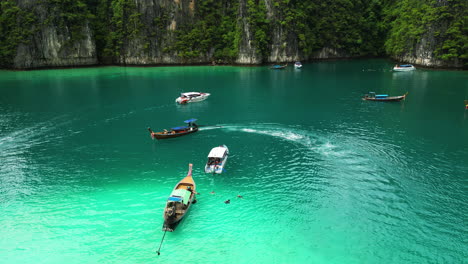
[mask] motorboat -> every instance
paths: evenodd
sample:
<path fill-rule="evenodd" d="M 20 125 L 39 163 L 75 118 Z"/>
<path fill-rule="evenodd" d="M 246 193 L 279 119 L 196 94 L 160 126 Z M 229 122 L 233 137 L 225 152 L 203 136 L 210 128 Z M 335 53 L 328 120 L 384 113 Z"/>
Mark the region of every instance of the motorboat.
<path fill-rule="evenodd" d="M 186 177 L 179 181 L 175 186 L 167 200 L 163 215 L 164 221 L 162 230 L 171 232 L 175 230 L 180 221 L 182 220 L 189 210 L 192 204 L 196 203 L 196 185 L 192 177 L 192 164 L 189 164 L 189 170 Z"/>
<path fill-rule="evenodd" d="M 205 172 L 208 173 L 212 173 L 221 174 L 224 170 L 225 164 L 226 166 L 227 159 L 229 155 L 229 151 L 226 145 L 222 145 L 222 146 L 215 147 L 210 151 L 208 155 L 208 159 L 207 163 L 205 167 Z"/>
<path fill-rule="evenodd" d="M 188 125 L 184 126 L 174 127 L 170 129 L 170 131 L 164 129 L 164 131 L 160 132 L 155 132 L 150 128 L 148 128 L 150 134 L 153 139 L 165 139 L 177 137 L 186 135 L 197 132 L 198 130 L 198 126 L 195 122 L 198 120 L 193 118 L 183 121 Z"/>
<path fill-rule="evenodd" d="M 408 93 L 403 94 L 405 95 L 399 96 L 389 96 L 386 94 L 375 94 L 375 92 L 370 92 L 364 96 L 363 99 L 363 100 L 376 101 L 389 101 L 391 102 L 400 101 L 405 99 Z"/>
<path fill-rule="evenodd" d="M 294 66 L 297 70 L 298 69 L 302 68 L 302 66 L 301 62 L 297 61 L 298 62 L 295 62 Z"/>
<path fill-rule="evenodd" d="M 180 97 L 178 97 L 175 101 L 180 104 L 184 104 L 193 102 L 197 102 L 205 100 L 212 94 L 208 93 L 192 92 L 188 92 L 186 93 L 181 93 Z"/>
<path fill-rule="evenodd" d="M 417 69 L 412 65 L 410 64 L 405 64 L 407 65 L 396 65 L 393 67 L 393 71 L 412 71 Z"/>

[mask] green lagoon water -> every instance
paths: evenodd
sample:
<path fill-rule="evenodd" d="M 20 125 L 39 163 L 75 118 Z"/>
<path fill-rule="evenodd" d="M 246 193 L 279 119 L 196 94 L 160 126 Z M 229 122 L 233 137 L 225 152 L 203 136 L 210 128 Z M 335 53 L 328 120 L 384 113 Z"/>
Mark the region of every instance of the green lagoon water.
<path fill-rule="evenodd" d="M 114 67 L 16 72 L 0 71 L 0 263 L 204 263 L 467 263 L 468 170 L 468 110 L 464 110 L 463 100 L 468 99 L 468 75 L 466 71 L 440 71 L 420 69 L 414 72 L 391 73 L 392 62 L 384 60 L 358 60 L 331 62 L 305 63 L 303 69 L 270 70 L 266 67 L 239 67 L 221 66 L 132 68 Z M 186 175 L 189 162 L 194 164 L 194 178 L 200 193 L 198 200 L 176 231 L 167 234 L 159 256 L 155 254 L 162 236 L 162 214 L 166 199 L 175 184 Z M 146 127 L 158 130 L 181 125 L 183 120 L 194 117 L 204 126 L 198 133 L 175 139 L 152 141 Z M 204 174 L 203 169 L 209 149 L 225 143 L 232 152 L 223 175 Z M 362 102 L 361 96 L 370 91 L 395 95 L 409 93 L 406 101 L 396 103 Z M 174 101 L 180 92 L 206 91 L 212 94 L 207 101 L 177 106 Z"/>

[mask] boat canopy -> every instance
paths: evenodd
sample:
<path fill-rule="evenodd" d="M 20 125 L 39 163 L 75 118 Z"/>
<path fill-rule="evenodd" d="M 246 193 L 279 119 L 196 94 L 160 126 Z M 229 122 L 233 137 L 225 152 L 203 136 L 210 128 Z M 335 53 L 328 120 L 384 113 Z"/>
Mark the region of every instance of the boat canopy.
<path fill-rule="evenodd" d="M 386 94 L 378 94 L 380 95 L 375 95 L 376 98 L 382 97 L 380 98 L 384 97 L 388 97 L 388 95 Z"/>
<path fill-rule="evenodd" d="M 185 93 L 181 93 L 182 98 L 183 96 L 188 97 L 198 96 L 201 94 L 198 92 L 189 92 Z"/>
<path fill-rule="evenodd" d="M 198 120 L 194 118 L 191 119 L 185 120 L 184 123 L 188 123 L 186 124 L 191 123 L 192 123 Z"/>
<path fill-rule="evenodd" d="M 172 197 L 172 196 L 168 198 L 169 201 L 180 202 L 182 201 L 182 198 L 180 197 L 174 197 L 176 196 Z"/>
<path fill-rule="evenodd" d="M 208 158 L 223 158 L 225 153 L 227 149 L 223 147 L 216 147 L 212 149 L 208 155 Z"/>
<path fill-rule="evenodd" d="M 171 128 L 172 130 L 177 131 L 187 130 L 189 127 L 185 126 L 181 126 L 177 127 Z"/>
<path fill-rule="evenodd" d="M 170 201 L 181 202 L 181 201 L 186 205 L 187 205 L 190 199 L 190 195 L 191 195 L 190 191 L 183 189 L 177 189 L 172 192 L 170 197 L 167 199 Z"/>

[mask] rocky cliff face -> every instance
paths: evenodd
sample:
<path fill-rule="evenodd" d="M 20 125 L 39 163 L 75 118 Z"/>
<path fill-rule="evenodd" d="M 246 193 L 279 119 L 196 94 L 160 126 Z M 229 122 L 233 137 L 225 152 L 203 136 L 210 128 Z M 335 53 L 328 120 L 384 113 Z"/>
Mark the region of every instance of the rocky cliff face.
<path fill-rule="evenodd" d="M 28 42 L 23 42 L 18 45 L 13 67 L 18 69 L 48 67 L 65 67 L 102 64 L 106 62 L 119 65 L 195 64 L 212 63 L 216 49 L 213 47 L 194 56 L 181 56 L 180 50 L 167 48 L 174 46 L 178 40 L 180 30 L 192 26 L 202 18 L 198 16 L 201 0 L 125 0 L 133 2 L 142 26 L 136 33 L 123 39 L 118 51 L 104 58 L 96 44 L 95 32 L 89 20 L 81 21 L 79 25 L 80 37 L 76 37 L 77 25 L 62 19 L 57 11 L 50 7 L 50 2 L 42 0 L 16 0 L 17 5 L 24 9 L 31 10 L 36 15 L 38 22 L 35 29 Z M 348 58 L 352 56 L 342 48 L 331 45 L 313 48 L 313 52 L 304 55 L 299 46 L 299 38 L 297 33 L 283 23 L 276 23 L 280 15 L 279 8 L 273 0 L 256 0 L 266 6 L 266 16 L 269 22 L 268 42 L 267 47 L 268 52 L 260 51 L 256 42 L 256 34 L 248 5 L 253 3 L 248 0 L 240 0 L 236 2 L 237 16 L 235 23 L 239 37 L 237 46 L 237 56 L 233 61 L 238 64 L 254 64 L 280 62 L 290 62 L 298 60 L 340 58 Z M 463 67 L 463 63 L 457 60 L 445 61 L 435 58 L 434 51 L 439 40 L 435 36 L 437 31 L 430 28 L 412 52 L 398 57 L 394 59 L 421 65 L 439 67 Z M 217 0 L 229 5 L 234 2 L 226 0 Z M 130 21 L 123 21 L 124 25 Z"/>
<path fill-rule="evenodd" d="M 439 24 L 439 25 L 430 27 L 421 39 L 416 45 L 413 52 L 409 52 L 402 55 L 393 57 L 395 59 L 399 61 L 430 67 L 441 67 L 460 68 L 464 67 L 464 62 L 460 59 L 443 60 L 436 57 L 434 52 L 439 44 L 444 40 L 436 37 L 436 32 L 445 32 L 447 29 L 447 25 Z"/>
<path fill-rule="evenodd" d="M 239 17 L 237 25 L 241 30 L 241 39 L 239 45 L 239 53 L 235 63 L 244 64 L 257 64 L 262 63 L 262 59 L 259 55 L 258 52 L 253 43 L 253 33 L 251 29 L 250 25 L 248 21 L 247 8 L 246 4 L 247 0 L 241 0 L 239 7 Z"/>
<path fill-rule="evenodd" d="M 176 64 L 193 63 L 203 63 L 209 61 L 209 54 L 188 61 L 178 56 L 177 52 L 169 51 L 165 51 L 165 47 L 172 45 L 176 40 L 176 30 L 183 26 L 194 22 L 195 0 L 135 0 L 137 12 L 141 14 L 141 21 L 144 27 L 138 36 L 127 40 L 123 47 L 122 55 L 116 63 L 130 65 Z M 156 18 L 162 18 L 158 25 L 154 23 Z"/>
<path fill-rule="evenodd" d="M 47 22 L 50 17 L 56 15 L 50 13 L 48 8 L 39 0 L 21 0 L 17 3 L 20 8 L 33 11 L 37 19 L 36 28 L 27 41 L 28 44 L 20 43 L 17 49 L 16 57 L 14 59 L 14 68 L 22 69 L 48 67 L 64 67 L 90 65 L 94 65 L 98 64 L 95 44 L 92 32 L 87 21 L 82 26 L 82 38 L 76 41 L 72 41 L 72 37 L 70 33 L 70 28 L 65 23 L 61 28 L 56 24 Z"/>

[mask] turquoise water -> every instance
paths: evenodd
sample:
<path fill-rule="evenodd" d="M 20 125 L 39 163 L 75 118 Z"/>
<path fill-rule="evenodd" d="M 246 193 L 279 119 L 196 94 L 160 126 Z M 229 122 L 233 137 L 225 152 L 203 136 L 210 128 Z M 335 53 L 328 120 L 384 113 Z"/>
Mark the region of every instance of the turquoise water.
<path fill-rule="evenodd" d="M 467 257 L 468 167 L 468 111 L 464 110 L 463 100 L 468 99 L 468 74 L 462 71 L 440 71 L 419 69 L 414 72 L 390 72 L 393 62 L 382 60 L 358 60 L 333 62 L 305 63 L 303 69 L 270 70 L 266 67 L 182 67 L 126 68 L 115 67 L 17 72 L 0 71 L 0 263 L 176 263 L 180 261 L 195 263 L 464 263 Z M 167 233 L 160 256 L 156 254 L 162 235 L 162 214 L 166 199 L 175 184 L 186 175 L 189 162 L 194 164 L 194 176 L 200 195 L 186 218 L 173 233 Z M 170 140 L 152 141 L 146 127 L 156 130 L 182 125 L 182 121 L 193 117 L 199 119 L 198 124 L 203 126 L 198 133 Z M 216 175 L 202 173 L 210 148 L 226 143 L 231 153 L 224 174 Z M 369 91 L 399 95 L 409 92 L 406 101 L 396 103 L 364 102 L 359 98 Z M 178 106 L 173 102 L 180 92 L 206 91 L 213 95 L 206 101 Z"/>

